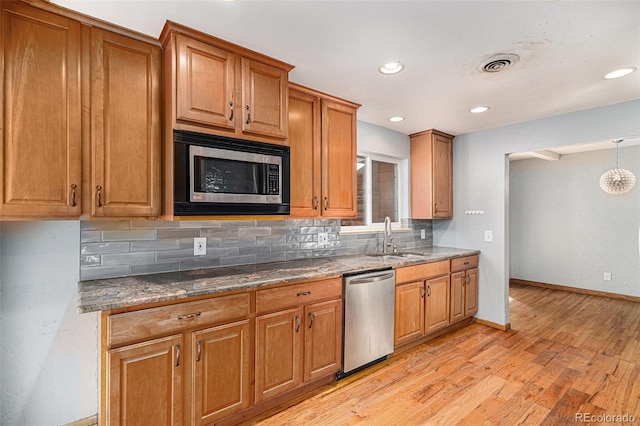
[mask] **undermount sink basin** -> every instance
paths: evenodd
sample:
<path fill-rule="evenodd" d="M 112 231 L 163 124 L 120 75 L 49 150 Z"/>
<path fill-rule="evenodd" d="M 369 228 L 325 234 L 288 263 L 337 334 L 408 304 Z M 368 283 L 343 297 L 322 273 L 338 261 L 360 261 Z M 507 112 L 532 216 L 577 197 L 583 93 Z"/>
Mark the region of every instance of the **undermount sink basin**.
<path fill-rule="evenodd" d="M 384 260 L 389 259 L 420 259 L 425 257 L 423 256 L 418 254 L 410 253 L 370 253 L 366 255 L 369 256 L 376 257 L 380 257 L 384 259 Z"/>

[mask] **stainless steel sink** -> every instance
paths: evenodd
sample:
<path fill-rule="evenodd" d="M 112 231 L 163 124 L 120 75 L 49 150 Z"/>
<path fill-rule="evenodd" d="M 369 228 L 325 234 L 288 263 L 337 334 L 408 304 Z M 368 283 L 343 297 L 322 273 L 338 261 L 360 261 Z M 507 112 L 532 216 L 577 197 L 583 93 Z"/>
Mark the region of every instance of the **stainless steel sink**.
<path fill-rule="evenodd" d="M 425 257 L 425 256 L 417 254 L 411 253 L 404 253 L 401 252 L 397 253 L 368 253 L 367 256 L 380 257 L 384 260 L 391 259 L 389 260 L 398 259 L 421 259 Z"/>

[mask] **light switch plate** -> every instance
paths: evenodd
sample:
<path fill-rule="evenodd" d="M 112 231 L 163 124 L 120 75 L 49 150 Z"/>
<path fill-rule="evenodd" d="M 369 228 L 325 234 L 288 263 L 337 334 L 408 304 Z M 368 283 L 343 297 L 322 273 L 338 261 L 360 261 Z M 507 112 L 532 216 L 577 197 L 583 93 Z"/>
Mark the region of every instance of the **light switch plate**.
<path fill-rule="evenodd" d="M 198 237 L 194 238 L 194 256 L 197 256 L 206 255 L 206 237 Z"/>
<path fill-rule="evenodd" d="M 426 237 L 426 231 L 427 230 L 423 229 L 420 231 L 421 235 L 421 239 L 425 239 Z"/>
<path fill-rule="evenodd" d="M 328 233 L 318 233 L 318 244 L 321 246 L 323 246 L 327 244 L 328 242 Z"/>
<path fill-rule="evenodd" d="M 484 241 L 487 242 L 493 242 L 493 238 L 492 231 L 488 230 L 485 230 L 484 233 Z"/>
<path fill-rule="evenodd" d="M 604 279 L 606 281 L 611 281 L 612 277 L 612 276 L 611 272 L 604 272 L 603 280 Z"/>

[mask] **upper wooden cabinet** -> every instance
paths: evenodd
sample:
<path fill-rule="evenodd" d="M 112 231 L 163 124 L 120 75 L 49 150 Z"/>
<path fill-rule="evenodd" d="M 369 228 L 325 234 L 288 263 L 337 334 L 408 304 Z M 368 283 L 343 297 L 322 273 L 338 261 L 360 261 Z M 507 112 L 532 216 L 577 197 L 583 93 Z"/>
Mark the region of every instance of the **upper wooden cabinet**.
<path fill-rule="evenodd" d="M 95 216 L 158 216 L 161 212 L 161 53 L 160 47 L 97 28 L 91 28 L 91 35 L 91 185 L 92 193 L 91 214 Z"/>
<path fill-rule="evenodd" d="M 165 87 L 166 129 L 169 136 L 174 129 L 181 129 L 273 143 L 286 143 L 287 133 L 287 108 L 288 74 L 293 66 L 184 26 L 167 21 L 161 35 L 161 40 L 165 50 Z"/>
<path fill-rule="evenodd" d="M 291 186 L 291 217 L 319 217 L 336 218 L 355 217 L 357 213 L 356 196 L 357 177 L 356 172 L 357 145 L 356 132 L 356 116 L 359 105 L 294 84 L 290 84 L 289 97 L 289 143 L 291 147 L 291 175 L 296 177 L 295 184 Z"/>
<path fill-rule="evenodd" d="M 81 212 L 81 26 L 79 22 L 16 2 L 2 2 L 1 43 L 3 65 L 0 69 L 2 83 L 0 87 L 2 130 L 0 137 L 0 216 L 25 217 L 52 216 L 79 216 Z"/>
<path fill-rule="evenodd" d="M 411 146 L 410 151 L 410 168 L 411 218 L 424 219 L 453 218 L 452 153 L 452 144 L 453 136 L 434 130 L 429 130 L 410 135 Z"/>
<path fill-rule="evenodd" d="M 4 68 L 0 71 L 2 78 L 2 134 L 0 138 L 0 217 L 79 217 L 82 213 L 94 216 L 158 216 L 161 212 L 161 49 L 160 44 L 152 39 L 58 7 L 47 2 L 30 2 L 2 1 L 1 49 Z"/>

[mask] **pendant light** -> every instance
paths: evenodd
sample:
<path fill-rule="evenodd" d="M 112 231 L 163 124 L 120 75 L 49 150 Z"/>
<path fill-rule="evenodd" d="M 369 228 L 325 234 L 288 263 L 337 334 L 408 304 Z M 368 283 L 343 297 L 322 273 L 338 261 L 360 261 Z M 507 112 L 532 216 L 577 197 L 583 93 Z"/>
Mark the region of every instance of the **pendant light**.
<path fill-rule="evenodd" d="M 600 178 L 600 186 L 603 191 L 609 194 L 614 194 L 614 195 L 627 193 L 633 188 L 636 182 L 636 177 L 631 171 L 624 169 L 618 168 L 618 148 L 623 139 L 619 139 L 611 141 L 616 144 L 616 168 L 605 172 Z"/>

